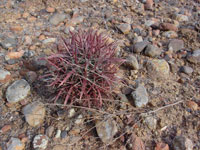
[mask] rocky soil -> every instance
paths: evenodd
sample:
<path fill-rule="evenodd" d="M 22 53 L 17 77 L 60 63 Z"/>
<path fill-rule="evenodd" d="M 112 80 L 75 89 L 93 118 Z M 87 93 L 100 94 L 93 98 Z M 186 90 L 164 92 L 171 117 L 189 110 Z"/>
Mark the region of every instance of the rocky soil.
<path fill-rule="evenodd" d="M 194 0 L 80 0 L 0 0 L 0 7 L 0 150 L 51 150 L 86 150 L 103 149 L 114 150 L 118 149 L 125 150 L 200 150 L 200 144 L 200 0 Z M 70 107 L 59 104 L 53 104 L 50 90 L 37 80 L 43 71 L 46 62 L 37 58 L 50 55 L 56 52 L 55 43 L 59 41 L 60 36 L 67 37 L 70 31 L 92 28 L 107 35 L 111 41 L 115 41 L 119 44 L 117 55 L 127 61 L 121 67 L 118 74 L 125 82 L 117 85 L 112 100 L 101 109 L 85 108 L 78 106 Z"/>

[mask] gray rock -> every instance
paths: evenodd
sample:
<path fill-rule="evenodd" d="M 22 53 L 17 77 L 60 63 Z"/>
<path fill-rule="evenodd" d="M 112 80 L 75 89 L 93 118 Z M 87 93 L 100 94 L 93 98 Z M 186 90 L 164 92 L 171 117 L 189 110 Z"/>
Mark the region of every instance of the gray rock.
<path fill-rule="evenodd" d="M 176 52 L 179 50 L 180 50 L 184 48 L 184 44 L 183 40 L 174 39 L 170 41 L 168 45 L 168 49 L 173 51 Z"/>
<path fill-rule="evenodd" d="M 149 100 L 148 95 L 148 94 L 145 87 L 144 86 L 140 84 L 141 85 L 137 85 L 139 86 L 135 89 L 136 90 L 132 92 L 131 95 L 133 99 L 134 103 L 136 107 L 141 107 L 147 104 Z"/>
<path fill-rule="evenodd" d="M 163 59 L 159 60 L 161 59 L 154 59 L 147 62 L 147 67 L 148 75 L 152 80 L 156 80 L 161 81 L 164 79 L 168 79 L 170 71 L 170 69 L 169 64 Z"/>
<path fill-rule="evenodd" d="M 144 42 L 139 42 L 133 45 L 132 50 L 133 52 L 138 53 L 142 52 L 148 44 L 148 42 L 146 41 L 142 41 Z"/>
<path fill-rule="evenodd" d="M 135 44 L 139 42 L 143 42 L 143 40 L 142 36 L 138 36 L 134 38 L 133 43 Z"/>
<path fill-rule="evenodd" d="M 193 150 L 193 142 L 189 139 L 183 136 L 176 136 L 173 140 L 173 150 Z"/>
<path fill-rule="evenodd" d="M 11 48 L 12 47 L 16 47 L 17 45 L 17 41 L 16 37 L 14 37 L 2 36 L 0 39 L 0 45 L 5 49 Z"/>
<path fill-rule="evenodd" d="M 54 13 L 56 14 L 52 14 L 54 15 L 50 17 L 49 21 L 51 24 L 56 26 L 57 25 L 63 21 L 65 20 L 66 16 L 66 14 L 62 13 Z"/>
<path fill-rule="evenodd" d="M 7 150 L 24 150 L 25 145 L 19 140 L 21 139 L 15 138 L 12 137 L 8 143 L 7 146 Z"/>
<path fill-rule="evenodd" d="M 18 80 L 11 84 L 7 89 L 6 94 L 6 98 L 9 103 L 15 103 L 20 101 L 27 97 L 30 91 L 30 86 L 26 80 L 22 79 L 20 80 Z"/>
<path fill-rule="evenodd" d="M 49 138 L 48 140 L 48 137 L 46 135 L 38 134 L 40 135 L 36 135 L 34 138 L 33 143 L 33 148 L 39 150 L 37 149 L 42 150 L 43 150 L 47 148 Z"/>
<path fill-rule="evenodd" d="M 199 64 L 200 64 L 200 49 L 193 51 L 193 53 L 192 54 L 188 54 L 187 59 L 190 63 Z"/>
<path fill-rule="evenodd" d="M 130 32 L 131 28 L 130 24 L 124 23 L 125 24 L 121 24 L 116 27 L 124 34 L 128 34 Z"/>
<path fill-rule="evenodd" d="M 161 54 L 161 50 L 157 47 L 153 45 L 149 44 L 148 44 L 145 50 L 145 55 L 149 56 L 150 57 L 156 57 L 160 55 Z"/>
<path fill-rule="evenodd" d="M 180 69 L 180 71 L 189 75 L 190 74 L 194 71 L 193 70 L 191 67 L 187 66 L 182 66 Z"/>
<path fill-rule="evenodd" d="M 131 55 L 130 55 L 126 58 L 126 62 L 125 60 L 124 65 L 132 69 L 138 70 L 139 69 L 139 65 L 137 60 L 135 56 Z"/>
<path fill-rule="evenodd" d="M 50 126 L 46 129 L 45 133 L 48 137 L 52 137 L 54 130 L 54 126 Z"/>
<path fill-rule="evenodd" d="M 157 121 L 155 117 L 151 116 L 147 116 L 144 121 L 148 127 L 149 129 L 154 130 L 156 129 L 157 125 Z"/>
<path fill-rule="evenodd" d="M 40 102 L 34 102 L 30 104 L 29 104 L 24 107 L 22 111 L 25 116 L 25 119 L 28 124 L 33 127 L 39 126 L 44 120 L 46 111 L 44 105 Z"/>
<path fill-rule="evenodd" d="M 61 138 L 64 139 L 68 136 L 66 135 L 68 135 L 66 130 L 63 130 L 61 133 Z"/>
<path fill-rule="evenodd" d="M 7 79 L 10 78 L 11 75 L 9 71 L 2 69 L 0 69 L 0 84 L 2 82 L 6 82 Z"/>
<path fill-rule="evenodd" d="M 104 143 L 108 143 L 112 141 L 114 136 L 118 131 L 116 123 L 112 118 L 110 118 L 106 120 L 101 121 L 103 120 L 97 120 L 95 126 L 96 124 L 96 127 L 97 133 L 100 138 Z"/>

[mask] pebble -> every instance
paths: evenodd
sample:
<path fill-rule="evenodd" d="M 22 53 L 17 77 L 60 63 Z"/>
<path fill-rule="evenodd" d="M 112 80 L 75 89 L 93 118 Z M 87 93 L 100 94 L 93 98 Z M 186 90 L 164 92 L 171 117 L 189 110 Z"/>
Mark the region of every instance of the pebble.
<path fill-rule="evenodd" d="M 152 10 L 153 8 L 153 4 L 154 4 L 153 0 L 146 0 L 146 2 L 144 6 L 145 10 Z"/>
<path fill-rule="evenodd" d="M 190 74 L 194 71 L 193 70 L 191 67 L 187 66 L 182 66 L 180 69 L 180 71 L 184 73 L 189 75 Z"/>
<path fill-rule="evenodd" d="M 68 118 L 71 118 L 75 116 L 76 112 L 74 108 L 72 108 L 68 110 Z"/>
<path fill-rule="evenodd" d="M 200 64 L 200 49 L 193 51 L 193 53 L 192 54 L 188 54 L 187 56 L 187 60 L 191 63 L 198 64 Z"/>
<path fill-rule="evenodd" d="M 54 13 L 55 12 L 55 8 L 51 7 L 47 7 L 46 10 L 48 13 Z"/>
<path fill-rule="evenodd" d="M 6 98 L 9 103 L 15 103 L 20 101 L 27 97 L 30 91 L 30 86 L 26 80 L 22 79 L 20 80 L 18 80 L 13 83 L 7 88 L 6 93 Z"/>
<path fill-rule="evenodd" d="M 193 142 L 189 139 L 183 136 L 176 136 L 173 140 L 173 144 L 172 147 L 173 145 L 173 150 L 193 150 Z"/>
<path fill-rule="evenodd" d="M 48 38 L 43 40 L 43 44 L 54 43 L 56 40 L 56 38 Z"/>
<path fill-rule="evenodd" d="M 53 25 L 57 26 L 57 25 L 65 20 L 66 16 L 64 13 L 56 13 L 54 14 L 50 17 L 49 22 Z"/>
<path fill-rule="evenodd" d="M 38 134 L 40 135 L 36 135 L 34 138 L 33 143 L 33 148 L 39 150 L 37 149 L 42 150 L 43 150 L 47 148 L 49 138 L 48 140 L 48 137 L 46 135 Z"/>
<path fill-rule="evenodd" d="M 121 24 L 117 26 L 120 31 L 124 34 L 128 34 L 129 33 L 131 29 L 131 25 L 126 23 L 122 24 Z"/>
<path fill-rule="evenodd" d="M 144 120 L 144 121 L 148 127 L 149 129 L 154 130 L 156 129 L 157 125 L 157 119 L 155 117 L 151 116 L 147 116 Z"/>
<path fill-rule="evenodd" d="M 81 113 L 80 116 L 79 114 L 75 121 L 75 124 L 78 125 L 83 124 L 84 121 L 83 116 Z"/>
<path fill-rule="evenodd" d="M 166 79 L 169 77 L 170 68 L 168 63 L 163 59 L 153 59 L 155 60 L 151 60 L 147 62 L 147 68 L 148 74 L 151 78 L 151 79 L 155 80 L 159 80 Z"/>
<path fill-rule="evenodd" d="M 24 150 L 25 146 L 20 140 L 21 139 L 15 138 L 12 137 L 7 144 L 7 150 Z"/>
<path fill-rule="evenodd" d="M 16 37 L 12 37 L 4 36 L 1 38 L 0 36 L 0 44 L 4 49 L 13 48 L 17 46 L 17 41 Z"/>
<path fill-rule="evenodd" d="M 143 40 L 142 36 L 138 36 L 134 38 L 133 43 L 135 44 L 139 42 L 142 42 Z"/>
<path fill-rule="evenodd" d="M 49 126 L 46 130 L 45 134 L 49 137 L 52 137 L 54 130 L 54 126 Z"/>
<path fill-rule="evenodd" d="M 66 138 L 68 134 L 66 133 L 69 133 L 65 130 L 61 132 L 61 138 L 64 139 Z"/>
<path fill-rule="evenodd" d="M 141 107 L 145 106 L 148 102 L 149 101 L 148 94 L 145 87 L 141 84 L 139 84 L 135 90 L 131 93 L 131 97 L 133 98 L 134 104 L 136 107 Z"/>
<path fill-rule="evenodd" d="M 173 51 L 176 52 L 184 48 L 184 44 L 183 40 L 175 39 L 172 40 L 171 39 L 168 45 L 168 49 Z"/>
<path fill-rule="evenodd" d="M 156 21 L 154 20 L 146 20 L 144 24 L 146 25 L 144 26 L 150 27 L 155 24 L 156 24 Z"/>
<path fill-rule="evenodd" d="M 68 22 L 67 22 L 65 26 L 67 27 L 72 26 L 74 26 L 83 22 L 85 18 L 84 16 L 79 16 L 74 18 L 73 18 Z"/>
<path fill-rule="evenodd" d="M 32 40 L 30 36 L 25 36 L 25 44 L 29 45 L 32 44 Z"/>
<path fill-rule="evenodd" d="M 131 150 L 145 150 L 145 146 L 144 143 L 141 138 L 137 136 L 133 133 L 131 136 L 131 141 L 130 146 L 129 146 Z"/>
<path fill-rule="evenodd" d="M 150 57 L 155 57 L 160 56 L 161 52 L 161 50 L 157 47 L 153 45 L 150 44 L 149 43 L 145 49 L 145 55 L 149 56 Z"/>
<path fill-rule="evenodd" d="M 8 82 L 11 78 L 11 75 L 9 71 L 2 69 L 0 69 L 0 83 L 4 83 Z"/>
<path fill-rule="evenodd" d="M 162 36 L 169 38 L 177 38 L 178 36 L 178 34 L 174 31 L 165 31 L 167 32 L 163 32 Z"/>
<path fill-rule="evenodd" d="M 36 72 L 32 71 L 28 71 L 27 73 L 26 71 L 25 78 L 30 84 L 34 82 L 37 78 L 37 76 Z"/>
<path fill-rule="evenodd" d="M 69 34 L 71 30 L 72 33 L 75 29 L 73 28 L 75 27 L 70 26 L 66 27 L 65 26 L 64 33 Z"/>
<path fill-rule="evenodd" d="M 176 17 L 175 17 L 177 21 L 181 22 L 185 22 L 189 21 L 189 20 L 188 16 L 181 14 L 176 14 Z"/>
<path fill-rule="evenodd" d="M 0 131 L 0 133 L 4 134 L 4 133 L 8 132 L 11 128 L 11 125 L 6 125 L 2 127 Z"/>
<path fill-rule="evenodd" d="M 165 143 L 159 142 L 161 143 L 157 143 L 155 149 L 156 150 L 169 150 L 169 145 Z"/>
<path fill-rule="evenodd" d="M 62 131 L 58 129 L 56 133 L 55 138 L 60 138 L 61 132 Z"/>
<path fill-rule="evenodd" d="M 198 104 L 193 101 L 189 100 L 191 101 L 187 101 L 186 104 L 189 108 L 196 111 L 197 109 L 198 111 Z"/>
<path fill-rule="evenodd" d="M 161 29 L 159 30 L 168 31 L 178 31 L 178 29 L 174 24 L 166 23 L 161 23 L 159 27 Z"/>
<path fill-rule="evenodd" d="M 139 65 L 137 60 L 135 56 L 131 55 L 129 55 L 126 59 L 124 63 L 123 64 L 128 67 L 132 69 L 137 70 L 139 69 Z"/>
<path fill-rule="evenodd" d="M 18 32 L 22 31 L 24 29 L 19 25 L 15 25 L 17 26 L 11 26 L 10 29 L 11 31 Z"/>
<path fill-rule="evenodd" d="M 142 52 L 148 44 L 148 42 L 146 41 L 142 41 L 144 42 L 139 42 L 135 44 L 133 44 L 132 49 L 133 52 L 138 53 Z"/>
<path fill-rule="evenodd" d="M 46 111 L 44 105 L 40 102 L 32 102 L 32 103 L 25 106 L 22 111 L 25 116 L 26 123 L 27 121 L 29 125 L 33 127 L 35 127 L 41 125 L 44 120 Z"/>
<path fill-rule="evenodd" d="M 96 130 L 98 135 L 102 141 L 102 142 L 107 143 L 111 142 L 112 141 L 114 136 L 118 131 L 117 125 L 115 121 L 111 118 L 109 116 L 109 119 L 103 121 L 97 120 L 95 124 L 96 126 Z"/>

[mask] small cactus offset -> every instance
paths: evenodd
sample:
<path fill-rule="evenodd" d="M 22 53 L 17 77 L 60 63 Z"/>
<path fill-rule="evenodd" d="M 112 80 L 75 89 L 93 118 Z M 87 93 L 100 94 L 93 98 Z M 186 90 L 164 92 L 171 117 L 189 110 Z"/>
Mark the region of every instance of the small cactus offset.
<path fill-rule="evenodd" d="M 100 34 L 96 31 L 92 30 L 84 31 L 80 30 L 77 32 L 70 32 L 70 38 L 66 39 L 62 38 L 57 46 L 57 53 L 45 58 L 48 62 L 49 70 L 43 77 L 47 82 L 48 86 L 54 88 L 56 92 L 56 96 L 54 102 L 61 98 L 64 104 L 73 104 L 90 107 L 95 107 L 100 108 L 103 104 L 103 100 L 106 96 L 108 99 L 112 92 L 112 86 L 119 80 L 115 75 L 117 71 L 119 66 L 123 61 L 123 60 L 115 56 L 117 47 L 115 43 L 110 43 L 107 37 L 102 34 Z"/>

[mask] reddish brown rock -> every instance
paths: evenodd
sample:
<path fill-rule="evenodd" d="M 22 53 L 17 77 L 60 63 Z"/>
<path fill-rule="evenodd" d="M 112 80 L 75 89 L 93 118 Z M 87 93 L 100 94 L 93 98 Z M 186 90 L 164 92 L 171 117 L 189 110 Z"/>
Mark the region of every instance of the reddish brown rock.
<path fill-rule="evenodd" d="M 169 150 L 169 148 L 168 144 L 162 143 L 157 143 L 155 149 L 156 150 Z"/>
<path fill-rule="evenodd" d="M 131 138 L 132 138 L 132 150 L 145 150 L 145 146 L 142 140 L 140 139 L 142 138 L 137 137 L 134 133 Z"/>
<path fill-rule="evenodd" d="M 52 13 L 55 12 L 55 8 L 51 7 L 47 7 L 46 10 L 48 13 Z"/>
<path fill-rule="evenodd" d="M 15 25 L 17 26 L 12 26 L 10 29 L 11 31 L 18 32 L 22 31 L 24 29 L 19 25 Z"/>
<path fill-rule="evenodd" d="M 160 26 L 160 30 L 167 31 L 178 31 L 178 29 L 174 24 L 166 23 L 161 23 Z"/>
<path fill-rule="evenodd" d="M 144 6 L 145 10 L 152 10 L 153 8 L 153 4 L 154 4 L 153 0 L 146 0 L 146 2 Z"/>
<path fill-rule="evenodd" d="M 6 125 L 2 127 L 0 131 L 0 132 L 4 134 L 4 133 L 8 132 L 11 128 L 11 125 Z"/>
<path fill-rule="evenodd" d="M 198 108 L 198 104 L 193 101 L 188 101 L 186 104 L 189 108 L 193 110 L 197 110 Z"/>

